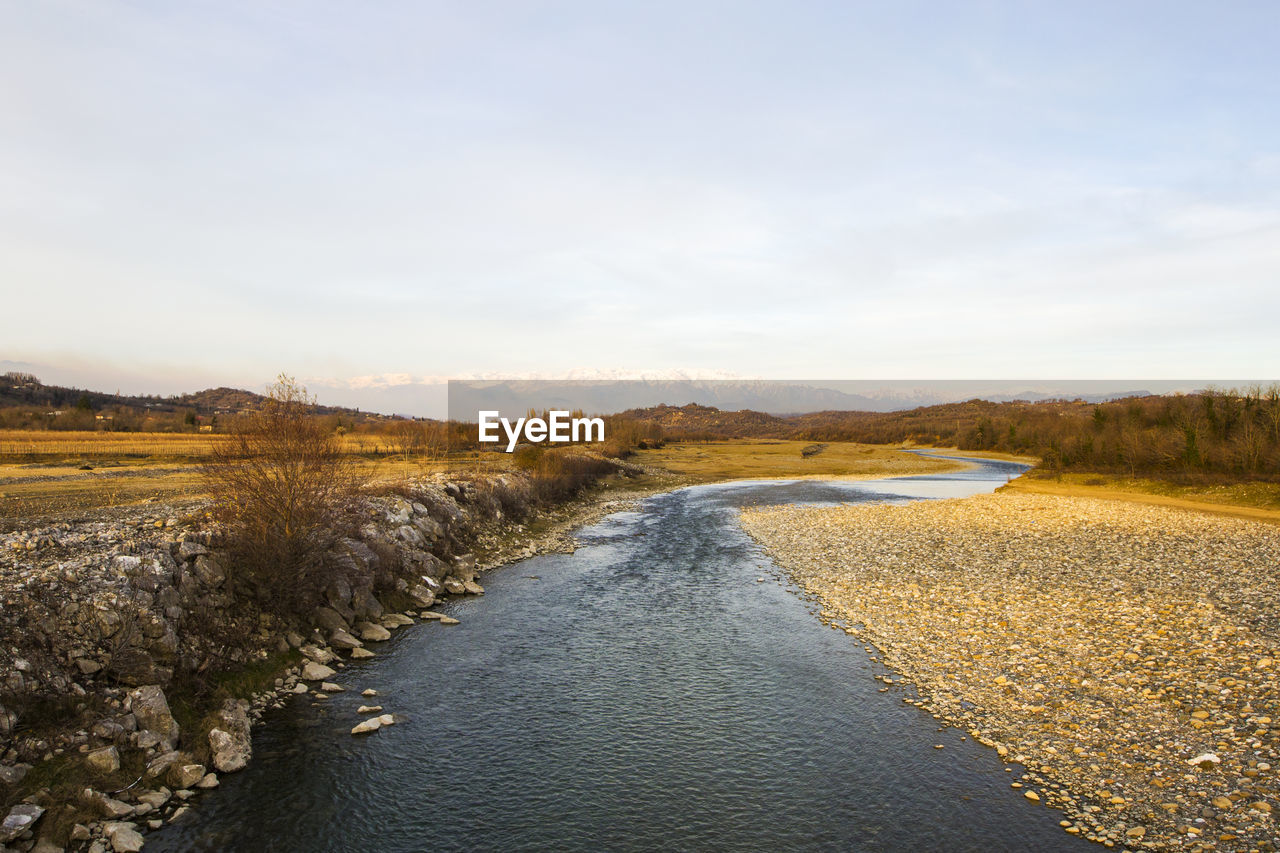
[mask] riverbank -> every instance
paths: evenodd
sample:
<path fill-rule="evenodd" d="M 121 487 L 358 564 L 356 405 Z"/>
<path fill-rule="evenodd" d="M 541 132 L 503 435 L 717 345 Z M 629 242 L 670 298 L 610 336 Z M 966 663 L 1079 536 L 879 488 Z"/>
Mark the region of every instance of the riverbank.
<path fill-rule="evenodd" d="M 884 662 L 917 688 L 918 696 L 904 695 L 940 718 L 963 728 L 1027 770 L 1012 782 L 1036 800 L 1064 811 L 1064 831 L 1114 845 L 1145 849 L 1270 850 L 1277 836 L 1280 692 L 1280 529 L 1251 522 L 1126 502 L 1007 492 L 995 495 L 894 506 L 750 509 L 742 512 L 742 525 L 824 609 L 824 617 L 880 649 Z"/>
<path fill-rule="evenodd" d="M 266 709 L 301 694 L 324 700 L 336 669 L 377 654 L 377 646 L 403 627 L 436 619 L 427 609 L 452 596 L 483 595 L 476 572 L 535 554 L 573 549 L 572 529 L 668 486 L 652 475 L 634 486 L 627 476 L 608 477 L 575 500 L 553 507 L 524 522 L 504 514 L 528 493 L 519 476 L 504 472 L 496 477 L 453 481 L 443 475 L 402 481 L 363 498 L 352 535 L 339 540 L 329 559 L 343 569 L 308 624 L 282 622 L 233 592 L 216 532 L 199 501 L 95 509 L 70 517 L 31 521 L 0 537 L 0 818 L 14 817 L 0 833 L 0 851 L 111 848 L 133 846 L 144 831 L 181 817 L 198 790 L 216 787 L 219 773 L 240 770 L 251 759 L 249 729 Z"/>

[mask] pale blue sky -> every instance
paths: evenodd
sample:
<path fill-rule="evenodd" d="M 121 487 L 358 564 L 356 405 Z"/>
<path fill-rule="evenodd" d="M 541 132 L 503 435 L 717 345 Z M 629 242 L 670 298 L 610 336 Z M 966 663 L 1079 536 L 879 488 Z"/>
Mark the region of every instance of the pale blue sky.
<path fill-rule="evenodd" d="M 526 3 L 0 2 L 0 362 L 29 366 L 45 378 L 140 391 L 177 391 L 224 383 L 257 387 L 283 369 L 319 387 L 387 373 L 412 377 L 628 368 L 717 370 L 760 377 L 1280 377 L 1280 3 L 530 2 Z"/>

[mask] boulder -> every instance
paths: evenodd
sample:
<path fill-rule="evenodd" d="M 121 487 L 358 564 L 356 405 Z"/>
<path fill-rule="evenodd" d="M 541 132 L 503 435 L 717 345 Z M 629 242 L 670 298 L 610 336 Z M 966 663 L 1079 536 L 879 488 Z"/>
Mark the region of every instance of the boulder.
<path fill-rule="evenodd" d="M 354 613 L 351 608 L 352 590 L 346 579 L 340 576 L 334 579 L 326 589 L 326 599 L 331 608 L 349 622 L 354 618 Z"/>
<path fill-rule="evenodd" d="M 91 768 L 98 773 L 107 774 L 117 772 L 120 767 L 120 757 L 116 747 L 112 745 L 90 751 L 86 756 L 86 761 Z"/>
<path fill-rule="evenodd" d="M 466 593 L 474 595 L 484 595 L 484 588 L 478 583 L 473 580 L 465 581 L 463 585 Z"/>
<path fill-rule="evenodd" d="M 345 630 L 334 630 L 330 636 L 329 640 L 330 644 L 335 648 L 348 651 L 358 649 L 364 644 Z"/>
<path fill-rule="evenodd" d="M 433 590 L 424 584 L 416 584 L 408 588 L 407 593 L 416 606 L 422 608 L 426 608 L 432 606 L 435 601 L 435 595 Z"/>
<path fill-rule="evenodd" d="M 378 619 L 383 615 L 384 609 L 382 605 L 369 589 L 361 589 L 353 592 L 352 603 L 352 609 L 357 617 L 366 620 L 373 620 Z"/>
<path fill-rule="evenodd" d="M 374 653 L 363 647 L 351 649 L 351 659 L 366 659 L 374 657 Z"/>
<path fill-rule="evenodd" d="M 465 593 L 466 589 L 464 583 L 455 577 L 450 576 L 443 579 L 443 584 L 445 591 L 451 594 L 459 595 Z"/>
<path fill-rule="evenodd" d="M 424 508 L 424 512 L 415 517 L 414 524 L 425 540 L 432 542 L 437 542 L 443 535 L 443 528 L 439 522 L 426 513 Z"/>
<path fill-rule="evenodd" d="M 322 664 L 327 664 L 334 660 L 336 656 L 330 649 L 318 647 L 312 644 L 301 646 L 301 653 L 310 660 Z"/>
<path fill-rule="evenodd" d="M 207 774 L 204 765 L 179 761 L 170 765 L 166 774 L 166 779 L 171 786 L 177 789 L 190 788 L 200 781 Z"/>
<path fill-rule="evenodd" d="M 390 639 L 391 635 L 389 631 L 380 625 L 367 622 L 362 622 L 356 624 L 355 628 L 359 633 L 361 640 L 368 642 L 382 642 Z"/>
<path fill-rule="evenodd" d="M 407 627 L 415 624 L 414 620 L 402 614 L 394 613 L 385 616 L 381 622 L 382 626 L 388 628 Z"/>
<path fill-rule="evenodd" d="M 180 559 L 185 560 L 193 559 L 198 556 L 207 555 L 209 552 L 208 548 L 198 542 L 190 541 L 184 541 L 179 544 L 178 549 L 178 554 Z"/>
<path fill-rule="evenodd" d="M 6 844 L 16 839 L 33 827 L 43 814 L 45 810 L 36 804 L 20 803 L 11 809 L 0 825 L 0 843 Z"/>
<path fill-rule="evenodd" d="M 132 823 L 124 822 L 110 822 L 104 825 L 104 835 L 110 843 L 114 853 L 137 853 L 142 850 L 144 842 L 143 838 Z"/>
<path fill-rule="evenodd" d="M 28 764 L 16 764 L 14 765 L 0 765 L 0 784 L 15 786 L 20 783 L 27 773 L 32 769 L 32 765 Z"/>
<path fill-rule="evenodd" d="M 349 623 L 340 613 L 329 607 L 321 606 L 316 608 L 313 618 L 316 625 L 328 632 L 345 631 L 349 629 Z"/>
<path fill-rule="evenodd" d="M 351 734 L 356 735 L 374 732 L 381 728 L 381 723 L 379 718 L 371 718 L 363 721 L 358 724 L 351 729 Z"/>
<path fill-rule="evenodd" d="M 209 732 L 209 740 L 212 756 L 211 763 L 218 772 L 233 772 L 242 769 L 247 765 L 252 753 L 248 704 L 242 700 L 227 700 L 218 713 L 219 724 Z"/>
<path fill-rule="evenodd" d="M 465 582 L 474 580 L 476 569 L 476 558 L 471 554 L 463 554 L 454 558 L 454 565 L 449 573 L 461 581 Z"/>
<path fill-rule="evenodd" d="M 193 566 L 195 575 L 200 584 L 210 589 L 216 589 L 222 586 L 226 579 L 226 574 L 219 562 L 213 557 L 207 554 L 196 556 Z"/>
<path fill-rule="evenodd" d="M 172 750 L 177 744 L 181 729 L 171 713 L 161 686 L 153 684 L 138 687 L 129 693 L 130 709 L 136 719 L 140 729 L 156 732 Z"/>
<path fill-rule="evenodd" d="M 325 665 L 312 661 L 308 661 L 303 667 L 301 675 L 302 679 L 309 681 L 324 681 L 330 678 L 336 674 L 335 670 Z"/>

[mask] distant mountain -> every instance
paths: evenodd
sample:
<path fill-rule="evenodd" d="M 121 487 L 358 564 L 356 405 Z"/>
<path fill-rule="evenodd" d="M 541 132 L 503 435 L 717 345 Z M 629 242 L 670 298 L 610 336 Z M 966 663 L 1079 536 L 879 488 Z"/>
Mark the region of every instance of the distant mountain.
<path fill-rule="evenodd" d="M 43 384 L 34 375 L 23 373 L 0 373 L 0 407 L 36 407 L 54 409 L 71 409 L 85 400 L 94 411 L 122 407 L 160 412 L 194 411 L 198 415 L 228 414 L 260 409 L 267 397 L 247 390 L 224 387 L 165 397 L 153 395 L 125 395 L 61 386 Z M 353 409 L 331 406 L 317 406 L 316 411 L 322 414 L 341 414 L 358 418 L 363 414 Z"/>
<path fill-rule="evenodd" d="M 748 410 L 778 415 L 825 411 L 891 412 L 976 399 L 995 401 L 1073 399 L 1097 402 L 1151 394 L 1117 382 L 913 381 L 874 382 L 866 381 L 794 381 L 738 379 L 542 380 L 517 379 L 513 380 L 453 380 L 448 384 L 448 413 L 450 418 L 474 421 L 481 410 L 497 410 L 505 414 L 522 414 L 530 408 L 581 409 L 589 413 L 604 414 L 663 405 L 679 407 L 691 403 L 727 411 Z M 1179 383 L 1193 391 L 1198 383 Z"/>
<path fill-rule="evenodd" d="M 686 436 L 713 436 L 727 438 L 779 437 L 790 435 L 795 429 L 795 424 L 786 419 L 753 410 L 723 411 L 718 408 L 691 403 L 683 406 L 662 405 L 625 411 L 619 416 L 632 419 L 655 422 L 662 426 L 665 433 Z"/>

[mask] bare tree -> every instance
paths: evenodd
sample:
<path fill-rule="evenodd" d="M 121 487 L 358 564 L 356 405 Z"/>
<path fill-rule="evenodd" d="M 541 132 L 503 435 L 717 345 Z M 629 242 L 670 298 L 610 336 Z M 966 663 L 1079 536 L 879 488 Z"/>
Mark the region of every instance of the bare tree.
<path fill-rule="evenodd" d="M 249 584 L 268 604 L 287 611 L 309 605 L 324 582 L 323 554 L 334 538 L 333 528 L 342 507 L 357 485 L 353 468 L 331 432 L 314 413 L 314 400 L 294 379 L 282 374 L 272 387 L 262 408 L 244 418 L 229 441 L 218 447 L 202 470 L 215 502 L 216 514 L 228 538 L 233 564 L 228 567 L 228 576 Z"/>

